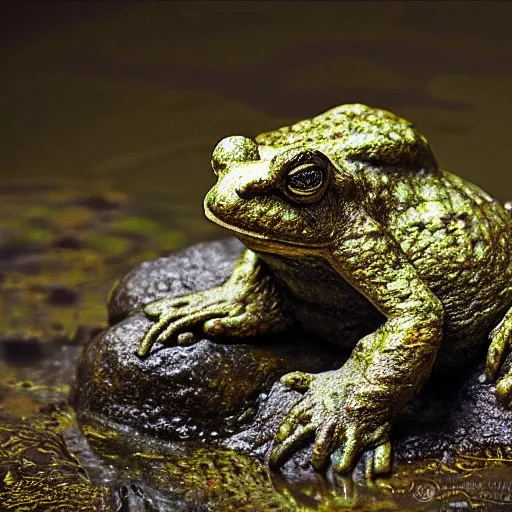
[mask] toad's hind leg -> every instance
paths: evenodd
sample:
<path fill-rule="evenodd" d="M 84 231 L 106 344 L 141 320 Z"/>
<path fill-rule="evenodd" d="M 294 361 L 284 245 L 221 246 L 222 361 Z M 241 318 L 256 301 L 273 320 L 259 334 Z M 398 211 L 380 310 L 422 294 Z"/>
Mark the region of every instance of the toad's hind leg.
<path fill-rule="evenodd" d="M 490 343 L 487 355 L 485 372 L 487 377 L 490 381 L 495 381 L 507 356 L 511 350 L 512 346 L 512 308 L 510 308 L 501 321 L 491 332 L 489 336 Z M 497 380 L 496 385 L 496 396 L 510 409 L 512 409 L 512 364 L 502 377 Z M 512 216 L 512 201 L 508 201 L 504 205 L 505 210 Z"/>
<path fill-rule="evenodd" d="M 486 366 L 486 374 L 489 379 L 493 381 L 495 380 L 512 346 L 512 307 L 507 312 L 502 320 L 490 333 L 490 344 L 487 355 Z M 512 409 L 512 367 L 508 369 L 505 375 L 498 379 L 496 383 L 496 394 L 498 398 L 504 402 L 507 407 Z"/>

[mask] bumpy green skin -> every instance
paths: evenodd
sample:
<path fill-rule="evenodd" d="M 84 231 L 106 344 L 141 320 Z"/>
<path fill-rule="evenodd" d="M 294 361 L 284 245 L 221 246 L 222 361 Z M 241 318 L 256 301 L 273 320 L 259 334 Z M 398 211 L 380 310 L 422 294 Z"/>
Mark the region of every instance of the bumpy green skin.
<path fill-rule="evenodd" d="M 487 365 L 488 377 L 496 378 L 512 336 L 512 313 L 507 311 L 512 304 L 511 217 L 504 207 L 477 187 L 439 168 L 427 142 L 407 121 L 385 111 L 361 105 L 343 105 L 309 120 L 249 139 L 238 135 L 221 140 L 213 153 L 212 166 L 219 179 L 204 199 L 206 216 L 232 231 L 249 247 L 230 279 L 222 287 L 173 300 L 164 300 L 147 306 L 146 313 L 158 320 L 141 344 L 140 355 L 146 356 L 154 343 L 194 343 L 190 330 L 199 326 L 208 335 L 247 336 L 265 332 L 278 332 L 297 325 L 354 351 L 341 369 L 316 375 L 296 373 L 282 377 L 283 384 L 305 392 L 302 400 L 290 412 L 276 435 L 269 463 L 278 465 L 309 436 L 316 436 L 311 462 L 317 468 L 323 467 L 331 457 L 335 472 L 349 473 L 362 453 L 372 449 L 367 471 L 382 475 L 390 470 L 391 448 L 388 437 L 394 416 L 421 387 L 435 364 L 448 369 L 463 365 L 480 350 L 492 333 Z M 512 373 L 497 381 L 497 395 L 510 405 L 512 398 Z"/>

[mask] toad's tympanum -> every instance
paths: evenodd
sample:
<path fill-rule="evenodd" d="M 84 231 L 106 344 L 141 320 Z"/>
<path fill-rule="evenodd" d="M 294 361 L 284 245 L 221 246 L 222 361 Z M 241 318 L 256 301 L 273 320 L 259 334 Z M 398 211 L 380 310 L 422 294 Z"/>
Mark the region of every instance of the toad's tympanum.
<path fill-rule="evenodd" d="M 148 358 L 153 344 L 192 344 L 198 331 L 211 336 L 251 336 L 298 328 L 321 336 L 342 347 L 354 349 L 346 363 L 337 370 L 316 374 L 296 372 L 281 377 L 285 386 L 305 392 L 302 399 L 289 412 L 276 435 L 270 456 L 271 465 L 279 465 L 310 436 L 316 436 L 311 463 L 319 469 L 331 459 L 336 473 L 350 472 L 363 452 L 372 451 L 369 469 L 376 475 L 390 471 L 390 431 L 395 415 L 420 389 L 434 367 L 454 372 L 478 354 L 490 340 L 486 370 L 489 378 L 497 379 L 512 335 L 512 222 L 507 208 L 474 185 L 439 168 L 428 142 L 409 122 L 386 111 L 356 104 L 337 107 L 314 118 L 255 137 L 231 136 L 220 141 L 212 154 L 212 167 L 218 179 L 204 200 L 206 217 L 237 234 L 247 248 L 230 278 L 220 287 L 172 299 L 165 299 L 146 305 L 145 313 L 156 320 L 140 344 L 139 355 Z M 498 379 L 495 393 L 509 406 L 512 400 L 512 372 Z"/>

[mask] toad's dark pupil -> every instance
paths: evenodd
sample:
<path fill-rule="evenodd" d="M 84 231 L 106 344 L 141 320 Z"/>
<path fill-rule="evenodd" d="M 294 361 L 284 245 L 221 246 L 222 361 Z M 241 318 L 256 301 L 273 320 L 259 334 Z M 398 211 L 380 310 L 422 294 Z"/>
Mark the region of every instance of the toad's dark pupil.
<path fill-rule="evenodd" d="M 317 189 L 321 185 L 323 177 L 322 171 L 317 167 L 309 167 L 301 171 L 295 173 L 290 176 L 289 181 L 289 186 L 296 190 L 305 192 L 311 190 Z"/>

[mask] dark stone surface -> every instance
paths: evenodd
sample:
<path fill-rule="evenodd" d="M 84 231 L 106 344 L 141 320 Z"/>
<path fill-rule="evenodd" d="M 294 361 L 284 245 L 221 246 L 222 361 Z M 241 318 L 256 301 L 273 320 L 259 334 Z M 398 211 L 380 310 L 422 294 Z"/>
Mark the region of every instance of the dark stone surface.
<path fill-rule="evenodd" d="M 119 423 L 128 425 L 140 431 L 170 439 L 184 439 L 223 436 L 239 431 L 249 421 L 273 383 L 283 374 L 299 369 L 305 371 L 317 372 L 327 367 L 332 369 L 341 363 L 341 357 L 330 347 L 300 341 L 294 336 L 279 336 L 242 343 L 238 340 L 232 340 L 228 343 L 218 343 L 204 339 L 189 347 L 162 347 L 153 351 L 147 359 L 141 359 L 135 353 L 142 336 L 152 323 L 141 313 L 136 313 L 98 336 L 86 348 L 79 363 L 77 400 L 76 405 L 80 409 L 103 415 Z"/>
<path fill-rule="evenodd" d="M 339 366 L 344 357 L 337 348 L 293 333 L 259 339 L 202 340 L 190 347 L 155 347 L 149 358 L 141 360 L 134 353 L 141 338 L 152 323 L 139 311 L 142 305 L 157 299 L 209 288 L 221 284 L 228 276 L 242 250 L 238 241 L 229 239 L 195 246 L 174 255 L 140 265 L 120 282 L 110 299 L 110 315 L 114 325 L 94 339 L 83 353 L 79 367 L 75 403 L 81 415 L 125 425 L 167 439 L 203 439 L 218 440 L 222 446 L 265 458 L 279 424 L 286 413 L 302 396 L 297 392 L 285 390 L 278 380 L 280 375 L 297 370 L 319 372 Z M 512 412 L 505 410 L 495 399 L 493 386 L 485 382 L 482 363 L 453 375 L 433 375 L 422 393 L 406 407 L 397 420 L 393 434 L 396 458 L 415 459 L 436 456 L 448 459 L 455 452 L 478 453 L 490 447 L 512 447 Z M 283 468 L 285 475 L 295 478 L 309 472 L 309 446 L 298 452 Z"/>
<path fill-rule="evenodd" d="M 495 398 L 493 385 L 483 382 L 483 363 L 468 369 L 467 375 L 452 377 L 434 375 L 420 395 L 406 406 L 396 421 L 393 432 L 393 443 L 395 458 L 406 460 L 419 460 L 434 457 L 443 457 L 448 462 L 455 453 L 482 455 L 486 449 L 503 448 L 507 456 L 512 456 L 512 412 L 504 408 Z M 268 452 L 272 439 L 271 435 L 275 432 L 284 413 L 300 399 L 300 393 L 286 390 L 280 383 L 276 383 L 249 428 L 230 439 L 230 446 L 236 447 L 238 442 L 247 448 L 251 447 L 259 455 L 263 456 Z M 297 475 L 297 468 L 307 468 L 311 445 L 301 451 L 285 465 L 284 470 L 289 476 Z"/>
<path fill-rule="evenodd" d="M 213 340 L 203 339 L 189 347 L 169 347 L 155 346 L 147 359 L 140 359 L 135 352 L 151 323 L 140 310 L 140 306 L 156 299 L 178 295 L 219 285 L 228 277 L 242 250 L 241 244 L 234 239 L 195 246 L 169 257 L 143 263 L 123 279 L 110 297 L 110 317 L 117 323 L 99 335 L 86 347 L 79 362 L 75 404 L 82 414 L 91 413 L 134 428 L 139 431 L 169 439 L 218 438 L 240 432 L 248 425 L 274 383 L 284 374 L 297 370 L 316 372 L 340 366 L 345 356 L 336 348 L 319 340 L 305 339 L 298 334 L 282 334 L 258 338 Z"/>
<path fill-rule="evenodd" d="M 397 454 L 401 457 L 411 459 L 423 458 L 443 454 L 448 457 L 450 453 L 482 453 L 487 448 L 503 447 L 512 455 L 512 411 L 508 410 L 496 399 L 494 386 L 485 380 L 483 363 L 479 362 L 462 373 L 449 376 L 432 376 L 430 381 L 419 397 L 405 408 L 397 422 L 395 432 Z"/>
<path fill-rule="evenodd" d="M 198 244 L 176 253 L 168 257 L 163 257 L 153 261 L 144 262 L 126 275 L 111 293 L 109 304 L 109 317 L 111 325 L 125 318 L 139 308 L 158 299 L 180 295 L 212 288 L 222 283 L 228 278 L 238 259 L 244 250 L 244 246 L 235 237 L 207 243 Z"/>

